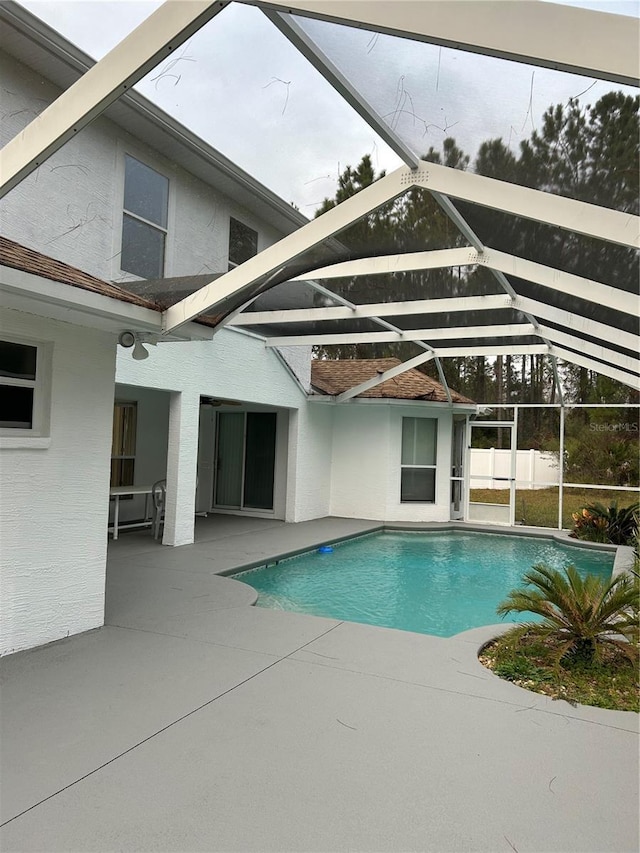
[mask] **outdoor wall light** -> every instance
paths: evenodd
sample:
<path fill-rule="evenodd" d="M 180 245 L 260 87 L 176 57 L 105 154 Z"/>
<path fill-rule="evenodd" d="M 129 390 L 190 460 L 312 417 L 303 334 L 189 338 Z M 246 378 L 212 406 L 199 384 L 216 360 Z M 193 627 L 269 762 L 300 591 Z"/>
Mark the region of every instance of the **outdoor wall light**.
<path fill-rule="evenodd" d="M 142 336 L 131 331 L 124 331 L 119 334 L 118 343 L 123 347 L 128 349 L 133 347 L 132 356 L 134 360 L 144 360 L 149 357 L 149 353 L 143 344 L 142 340 Z M 146 341 L 147 343 L 151 343 L 155 345 L 155 341 Z"/>

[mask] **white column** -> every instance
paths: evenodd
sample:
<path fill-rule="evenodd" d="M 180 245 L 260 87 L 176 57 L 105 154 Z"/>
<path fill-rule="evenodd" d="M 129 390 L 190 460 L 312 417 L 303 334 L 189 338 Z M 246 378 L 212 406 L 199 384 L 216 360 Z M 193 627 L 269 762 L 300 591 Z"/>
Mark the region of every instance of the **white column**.
<path fill-rule="evenodd" d="M 529 488 L 533 488 L 533 485 L 536 478 L 536 461 L 539 454 L 532 447 L 529 451 Z"/>
<path fill-rule="evenodd" d="M 491 479 L 489 488 L 493 489 L 496 488 L 495 483 L 495 479 L 496 474 L 495 467 L 495 447 L 490 447 L 489 463 L 490 475 Z"/>
<path fill-rule="evenodd" d="M 163 540 L 164 545 L 178 546 L 193 543 L 194 539 L 198 439 L 199 395 L 185 392 L 172 392 L 170 397 L 169 427 L 167 461 L 167 480 L 165 518 Z"/>

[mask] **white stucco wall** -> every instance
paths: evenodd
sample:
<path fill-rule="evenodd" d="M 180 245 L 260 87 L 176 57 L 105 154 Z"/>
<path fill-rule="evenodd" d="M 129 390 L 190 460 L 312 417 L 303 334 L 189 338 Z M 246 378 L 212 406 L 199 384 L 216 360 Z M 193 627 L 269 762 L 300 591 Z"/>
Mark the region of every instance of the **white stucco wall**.
<path fill-rule="evenodd" d="M 5 448 L 9 440 L 0 439 L 0 464 L 1 480 L 0 525 L 1 600 L 0 654 L 7 654 L 103 625 L 109 477 L 116 341 L 116 335 L 5 309 L 0 315 L 1 330 L 28 341 L 52 343 L 50 441 L 23 440 L 22 447 Z"/>
<path fill-rule="evenodd" d="M 2 235 L 104 279 L 115 280 L 132 277 L 120 270 L 120 262 L 125 153 L 131 154 L 169 178 L 169 216 L 164 276 L 181 276 L 226 271 L 228 258 L 229 218 L 233 216 L 258 231 L 258 251 L 282 237 L 271 225 L 236 203 L 221 192 L 155 152 L 151 146 L 134 138 L 108 119 L 100 118 L 84 129 L 5 197 L 1 217 Z M 4 114 L 0 135 L 1 144 L 12 138 L 57 97 L 60 91 L 29 68 L 5 54 L 0 54 L 0 76 L 3 88 L 2 101 Z"/>
<path fill-rule="evenodd" d="M 289 466 L 287 516 L 286 521 L 299 522 L 331 515 L 331 467 L 334 415 L 335 406 L 305 403 L 296 411 L 291 413 L 289 437 Z"/>
<path fill-rule="evenodd" d="M 230 329 L 222 329 L 209 341 L 160 343 L 157 347 L 149 347 L 149 358 L 138 362 L 131 357 L 131 351 L 118 348 L 116 378 L 118 385 L 139 385 L 148 388 L 170 391 L 191 390 L 205 396 L 221 397 L 255 404 L 288 408 L 299 406 L 306 397 L 298 384 L 282 364 L 276 354 L 266 347 L 262 340 Z"/>
<path fill-rule="evenodd" d="M 309 393 L 311 382 L 311 373 L 312 347 L 294 346 L 288 347 L 279 347 L 278 349 L 281 356 L 295 375 L 304 389 Z"/>
<path fill-rule="evenodd" d="M 331 470 L 332 474 L 330 512 L 337 516 L 367 518 L 386 521 L 445 521 L 450 519 L 450 482 L 452 414 L 450 410 L 427 404 L 409 405 L 363 401 L 335 407 Z M 438 419 L 436 482 L 436 503 L 400 503 L 400 474 L 402 417 L 429 417 Z"/>

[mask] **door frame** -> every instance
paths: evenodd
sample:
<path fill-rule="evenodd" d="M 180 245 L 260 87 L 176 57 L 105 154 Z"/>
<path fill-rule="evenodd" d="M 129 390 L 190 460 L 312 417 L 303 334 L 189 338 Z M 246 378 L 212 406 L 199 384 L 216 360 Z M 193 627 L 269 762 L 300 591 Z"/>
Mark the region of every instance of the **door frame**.
<path fill-rule="evenodd" d="M 466 509 L 466 494 L 468 490 L 465 473 L 468 467 L 468 454 L 467 449 L 469 429 L 469 418 L 466 416 L 453 416 L 451 432 L 451 454 L 450 497 L 450 520 L 464 520 Z M 456 450 L 456 429 L 462 427 L 461 446 L 461 456 L 459 470 L 456 474 L 456 460 L 454 457 Z M 453 493 L 453 483 L 459 483 L 462 491 L 459 510 L 454 510 Z"/>
<path fill-rule="evenodd" d="M 517 462 L 517 409 L 514 409 L 513 421 L 469 421 L 468 452 L 465 476 L 466 489 L 465 500 L 465 518 L 479 523 L 496 524 L 506 522 L 486 521 L 470 518 L 469 506 L 471 502 L 470 495 L 472 484 L 471 479 L 491 480 L 491 482 L 508 482 L 509 492 L 509 519 L 506 524 L 511 527 L 515 526 L 516 490 Z M 488 427 L 508 430 L 510 442 L 509 477 L 503 477 L 471 475 L 470 466 L 470 455 L 472 448 L 473 429 L 479 429 Z"/>
<path fill-rule="evenodd" d="M 278 434 L 280 427 L 280 419 L 278 411 L 269 409 L 255 412 L 250 409 L 244 409 L 238 412 L 222 411 L 216 412 L 215 427 L 214 456 L 214 465 L 211 500 L 212 510 L 231 513 L 241 513 L 270 516 L 274 515 L 276 510 L 276 478 L 278 467 Z M 247 423 L 249 415 L 254 414 L 271 414 L 275 419 L 274 444 L 274 455 L 272 477 L 272 504 L 271 508 L 245 506 L 245 475 L 247 459 L 246 449 L 247 431 Z M 219 418 L 226 414 L 243 414 L 242 461 L 240 476 L 240 505 L 223 504 L 216 502 L 217 485 L 219 469 Z"/>

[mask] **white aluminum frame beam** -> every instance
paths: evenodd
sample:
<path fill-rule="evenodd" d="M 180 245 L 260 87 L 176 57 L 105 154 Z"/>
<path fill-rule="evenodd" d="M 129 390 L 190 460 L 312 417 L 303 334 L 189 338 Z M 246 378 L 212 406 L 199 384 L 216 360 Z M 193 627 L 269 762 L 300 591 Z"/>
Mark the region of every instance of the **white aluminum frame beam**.
<path fill-rule="evenodd" d="M 479 254 L 477 263 L 490 268 L 583 300 L 596 303 L 633 316 L 639 316 L 640 302 L 637 295 L 617 288 L 511 255 L 486 247 L 484 252 Z"/>
<path fill-rule="evenodd" d="M 274 337 L 265 340 L 266 347 L 300 346 L 350 344 L 373 344 L 389 342 L 423 342 L 429 345 L 436 353 L 440 352 L 435 343 L 439 340 L 481 338 L 490 338 L 530 336 L 540 336 L 545 343 L 549 341 L 562 346 L 579 347 L 585 356 L 609 362 L 613 366 L 631 373 L 640 373 L 640 361 L 605 347 L 575 338 L 549 327 L 541 326 L 537 329 L 529 324 L 515 325 L 422 329 L 403 331 L 399 333 L 389 332 L 374 332 Z"/>
<path fill-rule="evenodd" d="M 640 36 L 638 21 L 634 18 L 559 5 L 521 0 L 511 8 L 495 0 L 458 0 L 454 4 L 447 0 L 357 0 L 275 0 L 242 0 L 253 5 L 333 21 L 467 51 L 633 85 L 638 77 L 638 47 Z"/>
<path fill-rule="evenodd" d="M 566 345 L 582 347 L 587 342 L 583 340 L 582 335 L 604 341 L 615 340 L 617 344 L 633 352 L 637 350 L 638 338 L 633 334 L 528 298 L 518 297 L 514 300 L 506 295 L 499 295 L 447 298 L 390 303 L 367 304 L 355 306 L 351 303 L 344 307 L 278 310 L 240 314 L 231 321 L 230 326 L 237 327 L 271 324 L 285 324 L 291 322 L 335 321 L 358 318 L 374 319 L 383 316 L 400 316 L 423 315 L 445 312 L 463 312 L 471 310 L 493 310 L 508 308 L 556 323 L 575 333 L 570 336 L 537 322 L 535 334 L 547 334 L 562 335 Z M 317 289 L 336 299 L 342 299 L 323 288 Z M 279 336 L 283 343 L 290 340 L 285 336 Z M 612 349 L 599 347 L 611 353 L 618 354 Z M 570 337 L 574 344 L 568 343 Z"/>
<path fill-rule="evenodd" d="M 437 349 L 436 354 L 439 358 L 473 356 L 484 355 L 488 356 L 505 355 L 529 355 L 538 354 L 549 355 L 586 368 L 597 373 L 607 376 L 635 389 L 640 389 L 640 377 L 594 359 L 562 348 L 552 344 L 541 346 L 534 345 L 517 347 L 461 347 L 442 349 Z"/>
<path fill-rule="evenodd" d="M 315 269 L 305 274 L 294 277 L 290 281 L 306 281 L 310 278 L 317 280 L 327 280 L 364 275 L 379 275 L 462 266 L 468 266 L 477 264 L 478 251 L 470 247 L 456 248 L 384 255 L 340 262 Z"/>
<path fill-rule="evenodd" d="M 266 347 L 329 345 L 336 344 L 420 341 L 432 346 L 432 341 L 458 339 L 531 336 L 537 334 L 536 329 L 531 323 L 492 325 L 469 327 L 441 327 L 422 329 L 400 330 L 396 332 L 363 332 L 297 335 L 266 338 Z"/>
<path fill-rule="evenodd" d="M 18 134 L 0 150 L 0 199 L 111 104 L 216 15 L 227 5 L 226 0 L 191 0 L 184 2 L 173 1 L 164 3 Z"/>
<path fill-rule="evenodd" d="M 478 346 L 466 346 L 442 348 L 438 348 L 434 351 L 439 358 L 461 357 L 465 357 L 509 355 L 545 355 L 549 354 L 549 347 L 544 344 L 540 344 L 518 345 L 517 344 L 501 346 L 496 345 Z"/>
<path fill-rule="evenodd" d="M 487 247 L 478 250 L 471 248 L 461 248 L 389 255 L 343 262 L 319 268 L 305 275 L 294 277 L 291 281 L 304 281 L 311 277 L 322 280 L 338 278 L 388 274 L 460 266 L 482 265 L 492 270 L 512 275 L 577 298 L 603 305 L 633 316 L 639 316 L 640 302 L 637 295 L 593 280 L 588 279 Z"/>
<path fill-rule="evenodd" d="M 581 334 L 603 341 L 615 340 L 617 344 L 633 352 L 638 351 L 638 336 L 599 322 L 529 298 L 518 296 L 512 306 L 517 310 L 529 313 L 562 326 L 566 329 L 576 333 L 576 344 L 581 342 Z"/>
<path fill-rule="evenodd" d="M 433 193 L 437 193 L 519 217 L 543 223 L 584 235 L 626 246 L 640 249 L 640 218 L 629 214 L 487 177 L 433 163 L 422 162 L 418 169 L 408 173 L 404 179 L 407 186 L 414 185 L 422 187 Z"/>
<path fill-rule="evenodd" d="M 640 378 L 637 376 L 590 358 L 554 345 L 549 348 L 549 354 L 558 358 L 564 361 L 570 362 L 600 374 L 607 376 L 636 390 L 640 390 Z"/>
<path fill-rule="evenodd" d="M 237 315 L 228 325 L 235 327 L 306 322 L 333 321 L 390 316 L 400 316 L 423 315 L 481 310 L 496 310 L 513 308 L 513 301 L 508 295 L 496 295 L 441 298 L 383 303 L 367 303 L 350 307 L 334 306 L 319 308 L 271 310 L 259 312 L 248 312 Z M 336 295 L 326 291 L 335 300 Z"/>
<path fill-rule="evenodd" d="M 626 371 L 640 374 L 640 360 L 623 354 L 604 346 L 580 339 L 550 327 L 540 325 L 537 333 L 556 345 L 578 348 L 586 356 L 607 362 Z"/>

